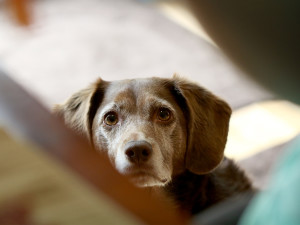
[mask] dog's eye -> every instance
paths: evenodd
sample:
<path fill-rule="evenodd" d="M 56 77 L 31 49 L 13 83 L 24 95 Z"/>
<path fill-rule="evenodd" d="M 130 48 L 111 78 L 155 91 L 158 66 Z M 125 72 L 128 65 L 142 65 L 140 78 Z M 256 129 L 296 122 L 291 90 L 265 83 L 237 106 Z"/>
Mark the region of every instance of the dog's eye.
<path fill-rule="evenodd" d="M 118 122 L 118 117 L 117 113 L 113 112 L 110 112 L 106 114 L 104 118 L 104 123 L 110 126 L 116 125 Z"/>
<path fill-rule="evenodd" d="M 157 114 L 159 120 L 161 121 L 165 121 L 163 122 L 170 120 L 172 115 L 170 110 L 166 108 L 160 108 L 158 112 L 158 116 Z"/>

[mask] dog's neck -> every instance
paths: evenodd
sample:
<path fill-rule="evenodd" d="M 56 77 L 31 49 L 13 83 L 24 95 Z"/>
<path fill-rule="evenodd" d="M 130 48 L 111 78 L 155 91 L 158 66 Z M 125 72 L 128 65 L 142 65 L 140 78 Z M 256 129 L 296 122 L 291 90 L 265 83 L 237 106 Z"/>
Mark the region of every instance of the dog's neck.
<path fill-rule="evenodd" d="M 201 186 L 205 186 L 207 183 L 207 175 L 197 175 L 192 173 L 187 170 L 185 170 L 182 174 L 178 174 L 173 177 L 171 182 L 163 186 L 159 186 L 145 187 L 145 188 L 151 196 L 154 196 L 168 203 L 178 210 L 184 215 L 189 216 L 191 215 L 190 211 L 191 211 L 190 207 L 188 203 L 189 201 L 192 205 L 193 199 L 189 199 L 187 202 L 182 202 L 181 196 L 190 195 L 185 191 L 191 191 L 192 186 L 194 190 L 192 192 L 196 193 L 200 190 L 206 190 L 202 188 L 192 185 L 193 181 Z"/>
<path fill-rule="evenodd" d="M 166 190 L 165 186 L 154 186 L 150 187 L 145 187 L 145 190 L 152 196 L 154 196 L 158 198 L 163 201 L 167 202 L 176 207 L 175 199 L 170 195 L 169 194 Z"/>

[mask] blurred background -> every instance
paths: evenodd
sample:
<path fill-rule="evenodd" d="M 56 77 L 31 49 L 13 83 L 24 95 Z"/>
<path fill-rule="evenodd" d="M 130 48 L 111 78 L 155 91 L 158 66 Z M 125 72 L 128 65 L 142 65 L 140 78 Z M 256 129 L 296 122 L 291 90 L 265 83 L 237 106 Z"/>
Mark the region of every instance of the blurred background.
<path fill-rule="evenodd" d="M 29 12 L 27 18 L 20 10 L 17 18 L 15 11 L 19 4 L 17 0 L 8 1 L 0 0 L 0 64 L 9 74 L 36 97 L 50 110 L 54 104 L 63 102 L 74 92 L 86 86 L 99 77 L 105 80 L 111 80 L 157 76 L 162 77 L 171 77 L 175 73 L 194 81 L 207 88 L 228 102 L 234 111 L 231 121 L 226 155 L 239 161 L 253 179 L 256 186 L 263 187 L 267 185 L 269 174 L 273 165 L 281 154 L 284 146 L 300 132 L 300 109 L 295 105 L 279 98 L 246 78 L 242 71 L 233 66 L 216 45 L 208 36 L 190 12 L 184 1 L 93 0 L 44 0 L 26 1 L 25 9 Z"/>

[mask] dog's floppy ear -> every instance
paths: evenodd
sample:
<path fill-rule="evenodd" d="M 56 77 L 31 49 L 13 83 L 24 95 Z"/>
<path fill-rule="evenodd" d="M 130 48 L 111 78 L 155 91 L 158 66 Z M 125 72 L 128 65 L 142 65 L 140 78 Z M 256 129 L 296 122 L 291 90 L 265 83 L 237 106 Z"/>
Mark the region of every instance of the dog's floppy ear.
<path fill-rule="evenodd" d="M 87 135 L 88 138 L 91 137 L 92 127 L 93 120 L 98 108 L 102 101 L 108 82 L 104 81 L 99 78 L 97 81 L 85 89 L 79 91 L 73 94 L 65 103 L 60 105 L 56 105 L 53 110 L 56 115 L 63 119 L 66 125 L 67 125 L 76 131 L 83 134 Z"/>
<path fill-rule="evenodd" d="M 227 138 L 231 109 L 227 103 L 217 97 L 207 90 L 195 84 L 184 80 L 176 75 L 174 75 L 173 80 L 174 84 L 174 88 L 173 92 L 177 95 L 177 100 L 179 103 L 186 116 L 188 137 L 185 159 L 186 168 L 192 172 L 198 174 L 203 174 L 208 173 L 217 167 L 222 160 Z"/>

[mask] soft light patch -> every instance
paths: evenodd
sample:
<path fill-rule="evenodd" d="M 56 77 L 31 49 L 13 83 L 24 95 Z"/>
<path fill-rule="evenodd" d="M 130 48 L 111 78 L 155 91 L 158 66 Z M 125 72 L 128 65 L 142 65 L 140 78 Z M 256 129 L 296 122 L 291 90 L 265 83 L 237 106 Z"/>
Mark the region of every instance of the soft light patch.
<path fill-rule="evenodd" d="M 234 112 L 231 119 L 228 140 L 225 153 L 228 157 L 236 159 L 243 159 L 261 151 L 284 143 L 290 140 L 300 133 L 300 107 L 285 101 L 267 101 L 269 102 L 258 103 L 248 106 Z"/>

